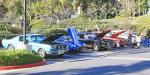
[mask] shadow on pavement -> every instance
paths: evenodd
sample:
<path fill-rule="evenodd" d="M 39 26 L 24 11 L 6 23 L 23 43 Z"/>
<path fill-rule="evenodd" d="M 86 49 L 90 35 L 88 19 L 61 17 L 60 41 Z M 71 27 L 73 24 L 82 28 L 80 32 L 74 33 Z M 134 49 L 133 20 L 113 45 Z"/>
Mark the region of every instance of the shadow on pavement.
<path fill-rule="evenodd" d="M 135 54 L 146 53 L 150 53 L 150 48 L 144 48 L 138 49 L 134 48 L 130 49 L 132 48 L 126 48 L 122 49 L 118 49 L 113 51 L 113 53 L 108 54 L 108 56 L 112 56 L 123 55 L 128 55 Z M 107 56 L 107 55 L 106 54 L 106 56 Z"/>
<path fill-rule="evenodd" d="M 53 71 L 43 72 L 37 73 L 27 74 L 30 75 L 118 75 L 131 74 L 131 73 L 133 74 L 138 72 L 144 70 L 150 69 L 150 61 L 142 61 L 144 62 L 140 62 L 130 65 L 113 65 L 103 66 L 88 68 L 73 69 L 58 71 Z M 15 74 L 10 74 L 13 75 L 17 75 Z"/>
<path fill-rule="evenodd" d="M 80 53 L 70 54 L 66 54 L 61 58 L 54 58 L 46 59 L 49 61 L 47 62 L 51 64 L 51 62 L 56 62 L 54 63 L 59 62 L 64 62 L 62 61 L 74 62 L 81 61 L 92 60 L 94 58 L 101 58 L 114 56 L 125 55 L 139 54 L 142 53 L 150 53 L 150 52 L 149 48 L 135 49 L 136 48 L 132 49 L 126 48 L 122 49 L 118 50 L 119 49 L 112 51 L 100 51 L 96 52 L 98 51 L 85 50 Z M 102 53 L 104 52 L 107 54 Z"/>

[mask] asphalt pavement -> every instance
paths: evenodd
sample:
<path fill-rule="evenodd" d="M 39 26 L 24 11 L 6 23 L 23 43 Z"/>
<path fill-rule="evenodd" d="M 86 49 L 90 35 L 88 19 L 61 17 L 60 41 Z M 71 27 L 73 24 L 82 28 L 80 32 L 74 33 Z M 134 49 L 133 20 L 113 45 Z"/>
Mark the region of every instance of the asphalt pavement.
<path fill-rule="evenodd" d="M 47 64 L 42 66 L 35 67 L 23 69 L 14 70 L 4 71 L 0 71 L 0 74 L 3 75 L 150 75 L 150 48 L 133 49 L 125 48 L 123 49 L 116 49 L 112 51 L 102 51 L 96 52 L 98 51 L 85 50 L 80 53 L 74 54 L 67 54 L 63 56 L 65 57 L 59 58 L 51 58 L 47 59 Z"/>

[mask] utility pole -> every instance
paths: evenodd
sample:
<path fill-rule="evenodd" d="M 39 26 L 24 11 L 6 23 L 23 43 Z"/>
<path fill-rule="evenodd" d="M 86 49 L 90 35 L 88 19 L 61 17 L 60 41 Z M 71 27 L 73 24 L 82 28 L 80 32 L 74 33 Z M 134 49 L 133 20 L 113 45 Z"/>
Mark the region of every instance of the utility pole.
<path fill-rule="evenodd" d="M 23 32 L 23 41 L 25 45 L 26 43 L 26 0 L 24 0 L 24 19 Z"/>

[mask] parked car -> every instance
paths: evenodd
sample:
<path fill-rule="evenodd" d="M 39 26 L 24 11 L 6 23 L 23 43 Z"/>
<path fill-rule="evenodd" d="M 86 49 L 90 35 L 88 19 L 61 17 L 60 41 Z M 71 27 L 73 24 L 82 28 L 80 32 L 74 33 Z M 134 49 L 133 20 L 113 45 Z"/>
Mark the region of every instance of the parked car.
<path fill-rule="evenodd" d="M 79 39 L 76 31 L 75 28 L 70 27 L 69 29 L 68 27 L 68 34 L 70 35 L 64 35 L 55 40 L 55 42 L 62 44 L 63 44 L 67 45 L 69 53 L 70 52 L 75 52 L 78 51 L 76 52 L 80 51 L 81 51 L 81 50 L 84 46 L 85 44 L 83 42 L 79 41 Z"/>
<path fill-rule="evenodd" d="M 95 33 L 89 32 L 80 32 L 79 34 L 78 32 L 79 40 L 85 43 L 85 47 L 88 48 L 92 48 L 92 49 L 97 51 L 100 50 L 112 50 L 111 46 L 110 46 L 109 42 L 99 39 L 97 39 L 97 37 Z"/>
<path fill-rule="evenodd" d="M 12 50 L 19 49 L 23 49 L 27 48 L 28 50 L 37 52 L 38 53 L 43 57 L 46 57 L 47 55 L 56 56 L 63 56 L 65 52 L 65 51 L 67 48 L 65 45 L 56 43 L 53 41 L 56 37 L 57 38 L 55 35 L 52 35 L 46 38 L 42 35 L 40 34 L 27 34 L 26 40 L 28 41 L 27 45 L 24 45 L 23 42 L 23 36 L 21 35 L 15 37 L 11 39 L 7 40 L 6 39 L 2 40 L 3 47 L 9 49 L 14 49 Z M 55 38 L 53 38 L 54 36 Z"/>
<path fill-rule="evenodd" d="M 13 38 L 9 39 L 3 39 L 2 41 L 2 45 L 4 48 L 16 50 L 14 49 L 25 49 L 25 46 L 23 42 L 23 35 L 20 35 Z M 27 42 L 35 42 L 39 43 L 40 42 L 44 39 L 46 38 L 42 35 L 40 34 L 27 34 L 26 39 Z"/>
<path fill-rule="evenodd" d="M 124 47 L 125 45 L 125 43 L 123 39 L 119 38 L 118 37 L 118 36 L 126 31 L 123 30 L 113 30 L 111 31 L 104 36 L 103 39 L 104 40 L 109 41 L 110 42 L 112 47 Z"/>
<path fill-rule="evenodd" d="M 56 34 L 58 35 L 54 34 L 52 34 L 39 43 L 35 42 L 32 42 L 28 44 L 28 49 L 31 50 L 32 50 L 39 53 L 42 57 L 46 57 L 47 55 L 54 56 L 63 56 L 65 53 L 67 49 L 67 46 L 63 44 L 56 43 L 55 40 L 56 39 L 60 37 L 61 36 L 63 35 L 61 34 Z"/>
<path fill-rule="evenodd" d="M 68 49 L 68 52 L 72 52 L 79 51 L 83 48 L 84 43 L 80 42 L 78 43 L 80 44 L 77 44 L 73 43 L 73 42 L 70 37 L 69 35 L 64 35 L 54 41 L 57 43 L 63 44 L 67 45 Z"/>

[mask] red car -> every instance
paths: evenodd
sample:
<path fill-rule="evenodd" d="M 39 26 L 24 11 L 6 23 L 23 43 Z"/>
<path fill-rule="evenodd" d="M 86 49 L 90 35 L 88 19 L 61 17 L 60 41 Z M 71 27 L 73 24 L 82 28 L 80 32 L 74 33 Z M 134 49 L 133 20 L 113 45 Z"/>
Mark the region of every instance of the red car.
<path fill-rule="evenodd" d="M 103 39 L 111 42 L 112 43 L 112 47 L 118 47 L 118 46 L 122 47 L 126 46 L 128 42 L 125 41 L 128 41 L 129 37 L 128 31 L 122 30 L 113 30 L 111 31 L 104 36 Z"/>

